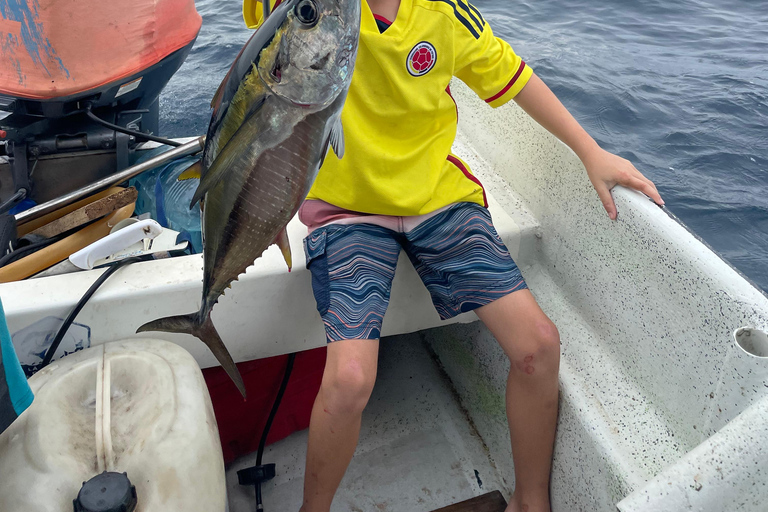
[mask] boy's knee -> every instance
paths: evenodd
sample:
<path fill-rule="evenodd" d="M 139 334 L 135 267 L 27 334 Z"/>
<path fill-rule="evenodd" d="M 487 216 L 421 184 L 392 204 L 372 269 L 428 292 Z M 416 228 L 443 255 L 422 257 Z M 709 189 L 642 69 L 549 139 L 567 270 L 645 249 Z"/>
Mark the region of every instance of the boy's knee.
<path fill-rule="evenodd" d="M 357 360 L 349 360 L 324 376 L 322 390 L 325 403 L 326 412 L 333 414 L 349 414 L 362 412 L 370 397 L 375 381 L 375 372 L 368 372 Z"/>
<path fill-rule="evenodd" d="M 553 356 L 559 360 L 560 346 L 560 337 L 558 329 L 552 321 L 547 318 L 545 321 L 537 322 L 534 328 L 536 343 L 539 348 L 539 350 Z"/>
<path fill-rule="evenodd" d="M 522 373 L 528 375 L 545 375 L 556 374 L 559 368 L 560 348 L 560 337 L 557 328 L 549 319 L 544 321 L 536 322 L 532 330 L 527 351 L 517 356 L 516 360 L 512 362 L 512 367 Z"/>

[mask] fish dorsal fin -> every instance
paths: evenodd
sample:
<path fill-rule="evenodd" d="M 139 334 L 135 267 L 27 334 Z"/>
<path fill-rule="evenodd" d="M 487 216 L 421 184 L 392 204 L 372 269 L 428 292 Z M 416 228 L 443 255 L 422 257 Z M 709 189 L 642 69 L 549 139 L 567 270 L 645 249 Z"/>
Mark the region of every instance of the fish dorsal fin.
<path fill-rule="evenodd" d="M 277 236 L 274 242 L 280 249 L 290 272 L 292 268 L 292 259 L 290 246 L 287 232 L 287 228 L 283 228 L 283 229 Z"/>
<path fill-rule="evenodd" d="M 343 157 L 345 149 L 343 129 L 341 119 L 340 112 L 335 118 L 332 123 L 329 138 L 330 144 L 336 155 L 340 160 Z"/>
<path fill-rule="evenodd" d="M 223 179 L 229 169 L 232 168 L 232 163 L 239 154 L 239 146 L 247 144 L 253 141 L 259 128 L 257 122 L 251 122 L 253 117 L 257 115 L 265 100 L 263 97 L 259 103 L 250 108 L 251 113 L 241 125 L 224 147 L 220 149 L 214 161 L 201 177 L 200 183 L 194 195 L 190 204 L 190 209 L 205 196 L 205 194 Z"/>

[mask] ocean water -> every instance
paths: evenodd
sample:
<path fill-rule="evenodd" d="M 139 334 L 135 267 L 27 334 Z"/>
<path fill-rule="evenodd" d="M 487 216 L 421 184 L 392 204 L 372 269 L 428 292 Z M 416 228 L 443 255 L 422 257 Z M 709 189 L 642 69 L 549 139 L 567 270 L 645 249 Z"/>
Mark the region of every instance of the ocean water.
<path fill-rule="evenodd" d="M 481 10 L 497 36 L 504 38 L 529 63 L 602 147 L 630 159 L 637 168 L 656 183 L 669 209 L 727 260 L 762 288 L 768 291 L 768 3 L 764 0 L 734 0 L 727 3 L 715 0 L 535 0 L 476 0 L 475 5 Z M 205 21 L 192 53 L 161 96 L 161 133 L 172 137 L 205 133 L 210 118 L 209 101 L 249 33 L 242 22 L 240 1 L 197 0 L 197 7 Z"/>

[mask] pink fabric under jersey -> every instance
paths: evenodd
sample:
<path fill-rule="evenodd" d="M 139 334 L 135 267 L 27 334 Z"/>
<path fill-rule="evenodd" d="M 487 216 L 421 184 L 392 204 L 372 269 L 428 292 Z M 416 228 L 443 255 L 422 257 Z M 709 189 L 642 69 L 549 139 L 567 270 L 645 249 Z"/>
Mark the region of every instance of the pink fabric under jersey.
<path fill-rule="evenodd" d="M 300 221 L 307 226 L 310 233 L 316 229 L 331 224 L 340 224 L 345 225 L 363 223 L 374 224 L 398 232 L 409 232 L 428 219 L 453 206 L 449 205 L 424 215 L 414 216 L 393 216 L 373 214 L 352 211 L 341 208 L 321 200 L 305 200 L 298 212 Z"/>

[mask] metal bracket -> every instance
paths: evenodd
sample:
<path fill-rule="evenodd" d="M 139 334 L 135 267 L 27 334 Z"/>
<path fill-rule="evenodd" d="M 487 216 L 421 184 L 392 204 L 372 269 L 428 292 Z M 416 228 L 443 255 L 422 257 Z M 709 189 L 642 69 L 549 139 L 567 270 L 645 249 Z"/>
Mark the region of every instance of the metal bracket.
<path fill-rule="evenodd" d="M 26 144 L 13 144 L 11 149 L 12 155 L 12 160 L 11 164 L 12 168 L 12 173 L 15 192 L 19 192 L 22 188 L 26 191 L 26 196 L 30 196 L 31 188 L 28 169 L 27 150 Z"/>

